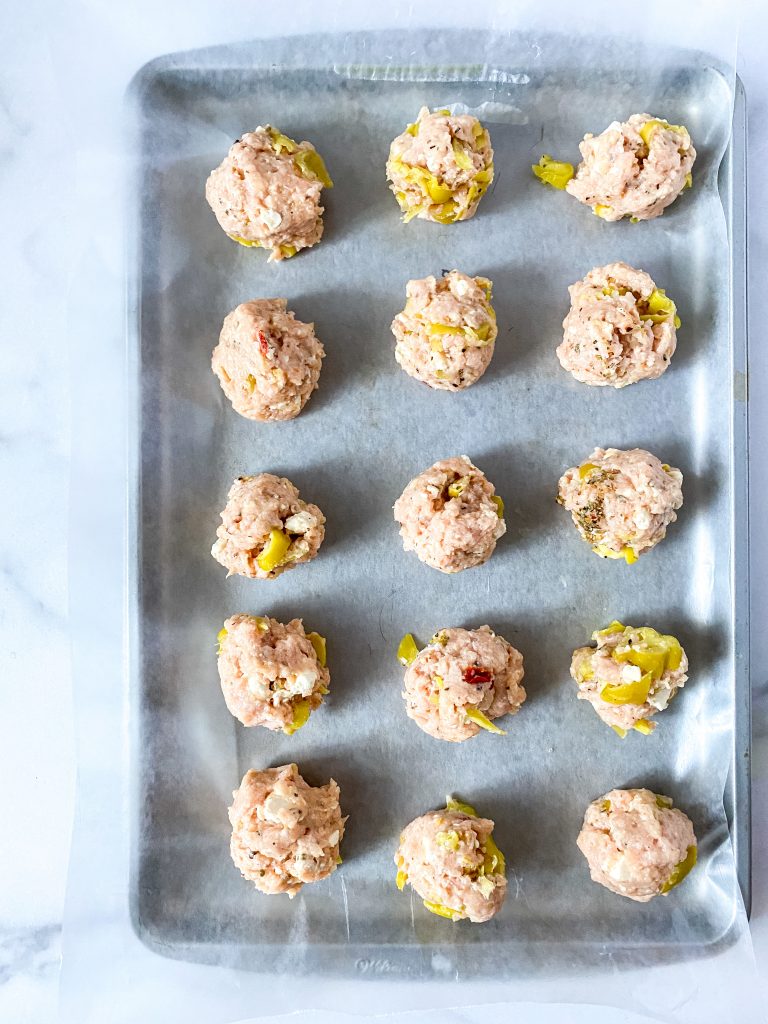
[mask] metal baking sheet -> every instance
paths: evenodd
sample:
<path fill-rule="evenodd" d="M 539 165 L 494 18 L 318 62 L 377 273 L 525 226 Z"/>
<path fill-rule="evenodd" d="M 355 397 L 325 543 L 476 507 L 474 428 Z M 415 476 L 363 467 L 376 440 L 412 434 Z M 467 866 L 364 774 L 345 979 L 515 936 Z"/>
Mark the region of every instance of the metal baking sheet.
<path fill-rule="evenodd" d="M 418 39 L 421 65 L 350 64 L 330 40 L 220 48 L 162 58 L 142 71 L 132 92 L 138 159 L 133 186 L 129 341 L 138 367 L 130 609 L 134 792 L 132 918 L 142 941 L 167 956 L 255 969 L 436 978 L 561 972 L 596 962 L 607 947 L 638 965 L 707 954 L 729 942 L 737 893 L 723 791 L 744 895 L 749 901 L 748 719 L 744 371 L 744 102 L 738 89 L 733 135 L 730 91 L 717 70 L 683 65 L 656 75 L 526 63 L 518 50 L 492 64 L 466 65 L 466 54 L 484 51 L 481 36 L 446 34 Z M 326 233 L 320 246 L 280 266 L 229 242 L 203 200 L 204 179 L 243 130 L 267 121 L 318 146 L 336 183 L 326 202 Z M 245 770 L 296 761 L 309 781 L 338 780 L 348 821 L 342 869 L 292 900 L 258 895 L 229 861 L 226 807 Z M 663 378 L 616 392 L 577 385 L 559 366 L 554 352 L 568 305 L 567 286 L 595 266 L 619 258 L 645 269 L 676 299 L 683 324 L 673 365 Z M 698 148 L 694 190 L 653 223 L 606 225 L 574 200 L 537 184 L 528 167 L 543 151 L 574 158 L 581 135 L 641 109 L 688 126 Z M 484 734 L 458 746 L 432 740 L 405 717 L 395 650 L 403 632 L 425 641 L 438 627 L 487 623 L 524 652 L 528 700 L 503 738 Z M 215 636 L 223 620 L 237 611 L 301 618 L 328 638 L 331 695 L 305 728 L 291 738 L 241 726 L 226 711 L 216 676 Z M 488 925 L 449 925 L 394 888 L 393 856 L 401 826 L 442 800 L 454 791 L 496 820 L 496 838 L 509 859 L 510 890 L 504 910 Z M 646 447 L 684 472 L 684 507 L 662 545 L 631 567 L 592 556 L 554 499 L 559 475 L 597 446 Z M 609 788 L 643 784 L 670 795 L 692 816 L 700 843 L 700 866 L 671 898 L 632 906 L 590 882 L 575 840 L 586 804 Z M 284 295 L 299 318 L 314 322 L 327 351 L 319 390 L 294 422 L 262 426 L 237 417 L 221 394 L 208 362 L 224 315 L 242 300 Z M 491 129 L 497 177 L 474 220 L 458 225 L 402 224 L 383 177 L 388 144 L 421 107 L 455 103 L 479 112 Z M 464 394 L 432 393 L 397 368 L 388 324 L 403 304 L 406 280 L 455 267 L 492 278 L 500 333 L 493 361 L 483 380 Z M 654 624 L 681 637 L 691 663 L 690 681 L 650 737 L 617 738 L 575 694 L 568 672 L 571 650 L 613 618 Z M 466 453 L 482 468 L 506 502 L 508 531 L 487 565 L 447 578 L 403 552 L 390 507 L 410 478 L 442 456 Z M 317 560 L 271 582 L 229 579 L 208 553 L 232 478 L 262 471 L 286 474 L 328 516 L 326 540 Z"/>

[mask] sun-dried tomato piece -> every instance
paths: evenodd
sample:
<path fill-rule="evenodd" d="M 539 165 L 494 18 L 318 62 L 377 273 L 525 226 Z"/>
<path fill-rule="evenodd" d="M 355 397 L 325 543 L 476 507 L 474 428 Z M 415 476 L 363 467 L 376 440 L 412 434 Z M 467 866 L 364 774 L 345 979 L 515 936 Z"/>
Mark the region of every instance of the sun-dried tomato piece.
<path fill-rule="evenodd" d="M 463 678 L 466 683 L 481 685 L 492 681 L 493 676 L 490 671 L 474 666 L 464 669 Z"/>
<path fill-rule="evenodd" d="M 266 358 L 268 354 L 269 348 L 268 342 L 266 337 L 262 331 L 258 330 L 257 332 L 260 350 L 263 356 Z"/>

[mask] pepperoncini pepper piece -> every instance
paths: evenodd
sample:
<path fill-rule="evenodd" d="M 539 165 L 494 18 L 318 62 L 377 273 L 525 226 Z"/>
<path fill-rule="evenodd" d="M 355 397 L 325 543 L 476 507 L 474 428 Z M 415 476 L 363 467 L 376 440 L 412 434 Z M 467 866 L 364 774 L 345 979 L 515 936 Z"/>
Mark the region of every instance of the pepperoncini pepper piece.
<path fill-rule="evenodd" d="M 297 731 L 305 725 L 309 719 L 311 712 L 311 707 L 308 699 L 300 699 L 293 704 L 293 715 L 291 723 L 283 727 L 283 732 L 287 735 L 291 735 Z"/>
<path fill-rule="evenodd" d="M 504 508 L 505 508 L 503 500 L 499 495 L 492 495 L 491 500 L 496 507 L 497 515 L 500 519 L 504 517 Z"/>
<path fill-rule="evenodd" d="M 500 735 L 506 735 L 506 732 L 494 724 L 483 712 L 476 708 L 466 708 L 465 713 L 468 720 L 489 732 Z"/>
<path fill-rule="evenodd" d="M 306 635 L 314 649 L 321 667 L 326 667 L 327 661 L 327 657 L 326 638 L 315 632 L 311 632 Z"/>
<path fill-rule="evenodd" d="M 452 796 L 446 796 L 446 810 L 451 811 L 457 811 L 465 814 L 471 817 L 477 817 L 477 812 L 472 806 L 464 802 L 457 800 Z"/>
<path fill-rule="evenodd" d="M 333 184 L 323 160 L 319 153 L 314 150 L 302 150 L 296 154 L 294 161 L 302 176 L 310 180 L 318 180 L 325 188 L 332 188 Z"/>
<path fill-rule="evenodd" d="M 683 653 L 681 645 L 675 637 L 660 634 L 652 627 L 641 627 L 636 629 L 626 628 L 626 643 L 616 646 L 612 655 L 616 661 L 626 663 L 636 666 L 644 673 L 650 674 L 654 680 L 660 679 L 666 671 L 676 671 L 681 665 Z"/>
<path fill-rule="evenodd" d="M 397 657 L 401 664 L 405 666 L 410 665 L 419 654 L 419 649 L 411 633 L 407 633 L 401 640 L 397 650 Z"/>
<path fill-rule="evenodd" d="M 668 879 L 662 886 L 660 890 L 662 894 L 668 893 L 671 889 L 680 884 L 693 868 L 697 861 L 697 846 L 693 845 L 688 848 L 686 857 L 676 865 Z"/>
<path fill-rule="evenodd" d="M 550 185 L 557 189 L 564 190 L 569 180 L 573 178 L 575 173 L 573 165 L 569 163 L 557 161 L 549 154 L 544 154 L 540 159 L 538 164 L 531 167 L 533 173 L 542 183 Z"/>
<path fill-rule="evenodd" d="M 278 156 L 284 151 L 291 154 L 297 151 L 298 145 L 295 141 L 277 130 L 273 127 L 269 125 L 268 129 L 273 149 Z"/>
<path fill-rule="evenodd" d="M 646 146 L 650 146 L 651 137 L 656 129 L 660 127 L 679 134 L 683 134 L 686 130 L 683 126 L 673 125 L 663 119 L 652 119 L 642 125 L 638 132 Z"/>
<path fill-rule="evenodd" d="M 459 921 L 462 917 L 461 912 L 455 910 L 433 902 L 423 900 L 423 904 L 427 910 L 434 914 L 454 921 Z"/>
<path fill-rule="evenodd" d="M 600 693 L 600 698 L 607 703 L 618 705 L 643 705 L 647 700 L 653 680 L 652 674 L 646 673 L 639 681 L 605 686 Z"/>
<path fill-rule="evenodd" d="M 616 551 L 604 545 L 599 544 L 592 547 L 593 552 L 601 557 L 613 559 L 617 559 L 624 558 L 628 565 L 634 564 L 638 560 L 638 556 L 630 546 L 625 545 L 620 551 Z"/>
<path fill-rule="evenodd" d="M 505 875 L 506 867 L 504 854 L 500 851 L 491 834 L 484 840 L 484 856 L 483 869 L 485 874 L 498 874 Z"/>
<path fill-rule="evenodd" d="M 665 290 L 656 288 L 646 300 L 639 305 L 644 311 L 639 313 L 641 320 L 648 320 L 654 323 L 659 324 L 672 319 L 676 328 L 681 327 L 681 321 L 676 312 L 676 306 L 673 300 L 666 295 Z"/>
<path fill-rule="evenodd" d="M 264 572 L 271 572 L 283 563 L 291 543 L 291 539 L 287 533 L 278 529 L 272 529 L 267 543 L 261 553 L 257 558 L 257 564 Z"/>
<path fill-rule="evenodd" d="M 463 170 L 472 170 L 474 165 L 472 160 L 464 145 L 457 139 L 453 137 L 452 142 L 452 148 L 457 166 Z"/>

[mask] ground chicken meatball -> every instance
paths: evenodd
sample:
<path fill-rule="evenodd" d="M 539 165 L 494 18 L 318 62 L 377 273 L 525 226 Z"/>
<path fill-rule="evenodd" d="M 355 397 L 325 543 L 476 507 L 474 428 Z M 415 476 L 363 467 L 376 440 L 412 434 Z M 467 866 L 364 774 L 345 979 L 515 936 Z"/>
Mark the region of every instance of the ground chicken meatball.
<path fill-rule="evenodd" d="M 405 636 L 398 654 L 406 665 L 403 696 L 408 716 L 425 732 L 438 739 L 460 742 L 476 735 L 482 729 L 504 735 L 492 720 L 507 714 L 515 714 L 526 699 L 526 693 L 521 683 L 524 674 L 522 654 L 485 625 L 475 630 L 449 628 L 438 631 L 427 646 L 418 652 L 411 634 Z"/>
<path fill-rule="evenodd" d="M 263 472 L 257 476 L 237 478 L 230 489 L 226 506 L 221 514 L 222 523 L 217 530 L 217 539 L 212 548 L 212 556 L 232 574 L 262 579 L 274 579 L 282 573 L 315 557 L 323 541 L 325 517 L 317 506 L 301 500 L 297 488 L 287 479 Z"/>
<path fill-rule="evenodd" d="M 321 157 L 309 142 L 297 143 L 267 124 L 245 134 L 233 144 L 224 160 L 210 175 L 206 184 L 206 198 L 220 225 L 230 238 L 243 245 L 271 249 L 270 261 L 281 260 L 317 243 L 323 232 L 321 193 L 322 187 L 333 187 Z"/>
<path fill-rule="evenodd" d="M 456 269 L 445 273 L 439 281 L 434 276 L 408 281 L 406 288 L 406 307 L 394 319 L 391 327 L 396 339 L 395 358 L 406 373 L 435 389 L 460 390 L 469 387 L 483 375 L 492 358 L 497 331 L 495 313 L 490 303 L 492 284 L 487 278 L 471 278 Z"/>
<path fill-rule="evenodd" d="M 244 877 L 252 882 L 259 891 L 268 894 L 287 893 L 292 899 L 304 884 L 326 879 L 341 862 L 339 847 L 347 818 L 341 815 L 339 787 L 332 778 L 326 786 L 311 787 L 300 775 L 296 763 L 261 771 L 251 770 L 246 773 L 238 789 L 233 793 L 234 801 L 228 812 L 232 830 L 230 850 L 233 861 Z"/>
<path fill-rule="evenodd" d="M 599 135 L 586 134 L 579 148 L 583 158 L 574 176 L 565 186 L 567 191 L 605 220 L 617 221 L 628 215 L 635 221 L 652 219 L 660 215 L 692 181 L 691 172 L 696 153 L 687 129 L 643 113 L 631 116 L 627 122 L 614 122 Z"/>
<path fill-rule="evenodd" d="M 286 311 L 286 299 L 276 298 L 255 300 L 241 304 L 225 318 L 218 344 L 212 353 L 212 369 L 236 412 L 247 418 L 260 421 L 290 420 L 300 413 L 318 383 L 324 349 L 314 332 L 314 325 L 297 320 L 292 311 Z"/>
<path fill-rule="evenodd" d="M 578 381 L 591 385 L 621 388 L 641 380 L 658 378 L 668 367 L 676 346 L 676 329 L 680 324 L 674 304 L 646 273 L 620 262 L 593 269 L 584 279 L 570 286 L 571 308 L 563 323 L 563 341 L 557 349 L 559 361 Z"/>
<path fill-rule="evenodd" d="M 478 923 L 487 921 L 500 910 L 506 895 L 505 859 L 492 838 L 494 823 L 491 819 L 478 817 L 473 807 L 448 798 L 445 810 L 429 812 L 413 820 L 401 834 L 399 847 L 394 859 L 397 866 L 397 885 L 401 891 L 408 882 L 430 912 L 454 921 L 465 919 Z"/>
<path fill-rule="evenodd" d="M 503 516 L 503 502 L 494 492 L 494 487 L 465 455 L 439 461 L 411 481 L 394 505 L 394 516 L 399 525 L 405 551 L 413 550 L 422 561 L 444 573 L 453 573 L 484 563 L 493 553 L 497 540 L 507 531 Z"/>
<path fill-rule="evenodd" d="M 452 115 L 446 108 L 432 113 L 424 106 L 419 112 L 417 120 L 392 141 L 386 167 L 387 179 L 407 222 L 415 217 L 445 224 L 472 218 L 482 196 L 493 180 L 493 153 L 488 132 L 473 115 Z"/>
<path fill-rule="evenodd" d="M 578 685 L 578 698 L 589 701 L 600 718 L 610 726 L 623 738 L 630 729 L 649 735 L 657 724 L 648 720 L 659 711 L 663 711 L 687 679 L 688 659 L 676 637 L 660 634 L 651 627 L 626 627 L 614 620 L 607 628 L 595 631 L 591 636 L 596 645 L 574 650 L 571 666 L 571 675 Z"/>
<path fill-rule="evenodd" d="M 676 520 L 676 510 L 682 506 L 682 472 L 663 463 L 643 449 L 623 450 L 597 448 L 581 466 L 570 468 L 560 479 L 557 499 L 571 514 L 574 524 L 595 553 L 606 558 L 624 558 L 630 564 L 665 538 L 667 525 Z"/>
<path fill-rule="evenodd" d="M 697 849 L 695 836 L 691 821 L 681 810 L 675 809 L 669 797 L 657 795 L 646 789 L 614 790 L 590 804 L 576 843 L 588 862 L 592 879 L 613 892 L 639 902 L 646 902 L 660 894 L 665 895 L 686 876 L 696 863 Z"/>
<path fill-rule="evenodd" d="M 301 619 L 294 619 L 284 624 L 272 618 L 238 614 L 227 619 L 218 635 L 218 667 L 222 690 L 228 710 L 245 726 L 261 726 L 290 735 L 303 726 L 328 692 L 330 675 L 326 666 L 325 639 L 316 633 L 306 634 Z"/>

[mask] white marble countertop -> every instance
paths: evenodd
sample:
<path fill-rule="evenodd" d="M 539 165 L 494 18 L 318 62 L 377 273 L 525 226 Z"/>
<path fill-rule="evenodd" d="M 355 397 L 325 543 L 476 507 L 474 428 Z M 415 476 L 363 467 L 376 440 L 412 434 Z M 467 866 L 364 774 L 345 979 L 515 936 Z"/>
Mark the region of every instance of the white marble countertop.
<path fill-rule="evenodd" d="M 75 780 L 67 601 L 67 558 L 70 410 L 67 382 L 71 370 L 63 341 L 72 262 L 67 251 L 67 194 L 75 185 L 56 165 L 55 149 L 64 132 L 84 129 L 76 115 L 62 120 L 53 115 L 61 64 L 78 56 L 58 50 L 53 26 L 66 15 L 68 4 L 29 0 L 4 11 L 5 30 L 0 38 L 0 165 L 3 241 L 0 257 L 4 286 L 0 314 L 4 369 L 0 382 L 0 474 L 10 498 L 0 503 L 0 615 L 4 667 L 0 689 L 0 733 L 2 740 L 0 875 L 0 1020 L 22 1024 L 47 1024 L 55 1019 L 62 911 Z M 749 108 L 751 333 L 750 404 L 752 454 L 751 499 L 753 530 L 752 594 L 754 689 L 754 892 L 751 932 L 762 975 L 768 974 L 768 672 L 768 547 L 759 529 L 768 499 L 768 351 L 762 326 L 768 319 L 768 174 L 768 64 L 765 51 L 768 8 L 757 0 L 744 6 L 738 68 L 746 87 Z M 630 1020 L 630 1015 L 605 1016 L 601 1013 L 523 1006 L 514 1009 L 519 1021 Z M 163 37 L 171 16 L 160 2 L 150 20 L 150 4 L 136 4 L 135 19 L 122 22 L 123 30 Z M 112 18 L 107 0 L 93 0 L 79 11 L 86 27 L 94 10 L 92 33 L 83 35 L 83 46 L 99 46 L 99 27 Z M 442 1013 L 440 1019 L 502 1021 L 506 1014 L 498 1007 L 493 1011 Z M 322 18 L 310 3 L 297 3 L 306 12 L 305 29 L 320 27 Z M 275 26 L 281 13 L 260 9 L 260 25 Z M 110 61 L 103 60 L 104 78 L 92 88 L 109 90 Z M 176 32 L 176 48 L 188 45 L 184 30 Z M 330 1022 L 334 1016 L 321 1014 L 301 1019 Z M 190 21 L 201 4 L 189 0 Z M 199 43 L 190 30 L 189 46 Z"/>

